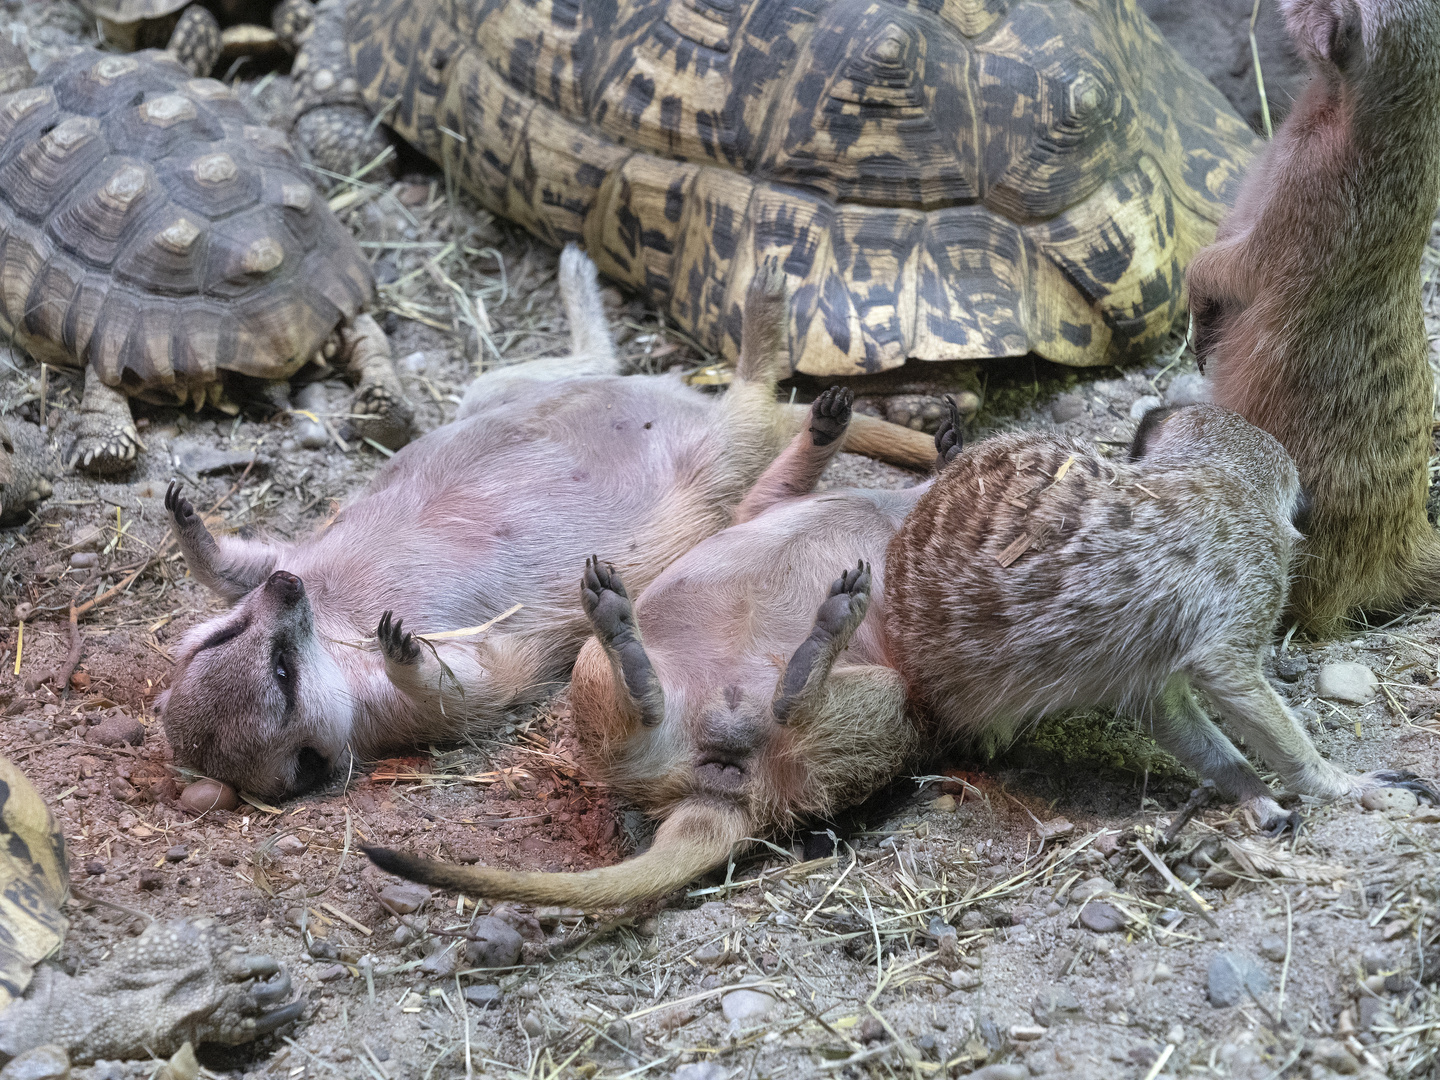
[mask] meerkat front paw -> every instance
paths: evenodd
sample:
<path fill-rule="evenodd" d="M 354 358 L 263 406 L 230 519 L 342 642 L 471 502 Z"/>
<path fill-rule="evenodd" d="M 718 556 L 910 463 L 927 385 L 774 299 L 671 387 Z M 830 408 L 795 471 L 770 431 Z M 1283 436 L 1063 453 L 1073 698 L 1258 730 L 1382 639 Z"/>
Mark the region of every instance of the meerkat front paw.
<path fill-rule="evenodd" d="M 817 613 L 816 626 L 836 636 L 851 630 L 862 620 L 870 599 L 871 577 L 871 566 L 861 559 L 855 568 L 847 570 L 832 584 L 828 598 L 822 603 Z"/>
<path fill-rule="evenodd" d="M 393 613 L 387 610 L 382 616 L 377 628 L 376 637 L 387 660 L 398 665 L 406 666 L 416 664 L 420 658 L 420 648 L 412 633 L 404 630 L 402 620 L 393 618 Z"/>
<path fill-rule="evenodd" d="M 601 562 L 596 555 L 587 560 L 582 582 L 582 606 L 596 633 L 605 642 L 613 642 L 634 632 L 634 614 L 632 605 L 619 574 L 611 564 Z"/>
<path fill-rule="evenodd" d="M 837 386 L 832 386 L 819 395 L 811 405 L 810 418 L 810 429 L 813 445 L 820 447 L 827 446 L 842 435 L 850 422 L 854 396 L 850 389 Z"/>

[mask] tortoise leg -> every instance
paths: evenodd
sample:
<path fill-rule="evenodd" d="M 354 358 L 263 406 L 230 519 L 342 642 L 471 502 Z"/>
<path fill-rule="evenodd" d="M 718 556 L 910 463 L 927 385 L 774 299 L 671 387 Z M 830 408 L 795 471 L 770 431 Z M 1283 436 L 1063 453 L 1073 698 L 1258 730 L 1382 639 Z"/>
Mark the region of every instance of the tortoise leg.
<path fill-rule="evenodd" d="M 294 138 L 306 151 L 315 165 L 339 176 L 351 176 L 374 161 L 390 144 L 359 95 L 358 84 L 346 41 L 343 8 L 337 4 L 313 11 L 313 25 L 296 56 L 292 69 L 294 92 Z M 378 182 L 395 177 L 393 157 L 365 173 L 367 179 Z"/>
<path fill-rule="evenodd" d="M 132 419 L 129 402 L 121 392 L 104 384 L 93 368 L 87 368 L 83 394 L 76 416 L 74 431 L 65 456 L 69 466 L 94 475 L 107 475 L 127 471 L 134 463 L 137 452 L 142 445 Z"/>
<path fill-rule="evenodd" d="M 315 8 L 311 0 L 281 0 L 272 11 L 272 27 L 280 41 L 292 52 L 297 51 L 301 44 L 312 28 L 315 20 Z"/>
<path fill-rule="evenodd" d="M 221 52 L 221 30 L 218 20 L 211 12 L 199 4 L 193 4 L 184 11 L 171 36 L 167 51 L 199 77 L 209 76 Z"/>
<path fill-rule="evenodd" d="M 38 504 L 54 493 L 50 479 L 44 438 L 37 427 L 14 418 L 0 416 L 0 527 L 21 524 Z"/>
<path fill-rule="evenodd" d="M 406 397 L 395 369 L 388 341 L 378 324 L 368 314 L 362 314 L 340 330 L 342 346 L 350 371 L 356 376 L 358 385 L 350 407 L 350 418 L 346 425 L 346 438 L 371 439 L 390 449 L 396 449 L 406 444 L 412 436 L 413 407 Z"/>

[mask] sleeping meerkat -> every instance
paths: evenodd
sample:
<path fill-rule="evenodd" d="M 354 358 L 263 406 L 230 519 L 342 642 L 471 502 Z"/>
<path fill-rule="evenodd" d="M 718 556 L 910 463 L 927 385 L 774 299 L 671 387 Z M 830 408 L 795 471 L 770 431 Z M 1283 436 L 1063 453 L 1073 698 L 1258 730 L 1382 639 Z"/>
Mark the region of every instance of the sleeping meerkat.
<path fill-rule="evenodd" d="M 366 849 L 384 870 L 472 895 L 594 908 L 615 906 L 664 893 L 723 863 L 736 845 L 864 798 L 949 743 L 1007 743 L 1027 721 L 1051 711 L 1110 703 L 1130 710 L 1170 750 L 1275 830 L 1293 823 L 1250 764 L 1201 709 L 1193 690 L 1204 691 L 1292 790 L 1329 799 L 1394 782 L 1429 791 L 1406 773 L 1347 774 L 1323 760 L 1260 673 L 1283 602 L 1300 490 L 1295 468 L 1277 441 L 1228 411 L 1209 405 L 1153 412 L 1144 418 L 1126 462 L 1104 460 L 1085 442 L 1044 433 L 1000 435 L 962 452 L 954 410 L 936 439 L 944 469 L 933 483 L 904 491 L 837 491 L 805 496 L 829 454 L 822 440 L 835 391 L 815 403 L 811 432 L 799 434 L 741 504 L 738 524 L 705 540 L 661 573 L 633 604 L 613 567 L 591 559 L 581 589 L 595 634 L 577 660 L 571 694 L 573 714 L 593 775 L 662 820 L 650 850 L 618 865 L 576 874 L 520 873 L 431 862 L 384 849 Z"/>
<path fill-rule="evenodd" d="M 192 574 L 236 605 L 185 636 L 160 711 L 178 762 L 265 798 L 279 798 L 320 782 L 349 752 L 362 758 L 458 736 L 467 724 L 495 722 L 509 709 L 545 696 L 565 677 L 590 629 L 573 587 L 575 570 L 592 550 L 610 551 L 638 587 L 696 542 L 729 524 L 734 507 L 783 445 L 792 426 L 791 413 L 775 401 L 775 380 L 788 374 L 783 278 L 776 270 L 758 276 L 744 303 L 741 355 L 732 387 L 718 398 L 687 387 L 677 374 L 620 377 L 591 261 L 573 246 L 562 254 L 559 285 L 570 317 L 575 354 L 483 374 L 467 392 L 457 418 L 399 451 L 327 529 L 294 545 L 213 537 L 175 488 L 166 496 L 176 534 Z M 870 421 L 871 444 L 914 462 L 929 439 L 896 426 Z M 524 606 L 482 636 L 421 643 L 413 636 L 479 626 L 518 603 Z"/>
<path fill-rule="evenodd" d="M 1198 254 L 1187 271 L 1196 352 L 1214 383 L 1214 399 L 1277 437 L 1293 457 L 1312 505 L 1289 607 L 1299 625 L 1319 634 L 1333 634 L 1345 617 L 1364 611 L 1391 611 L 1409 601 L 1440 600 L 1440 539 L 1426 518 L 1435 393 L 1422 314 L 1420 265 L 1440 194 L 1440 7 L 1431 0 L 1280 0 L 1290 33 L 1314 69 L 1313 79 L 1269 144 L 1250 166 L 1234 208 L 1221 225 L 1215 243 Z"/>

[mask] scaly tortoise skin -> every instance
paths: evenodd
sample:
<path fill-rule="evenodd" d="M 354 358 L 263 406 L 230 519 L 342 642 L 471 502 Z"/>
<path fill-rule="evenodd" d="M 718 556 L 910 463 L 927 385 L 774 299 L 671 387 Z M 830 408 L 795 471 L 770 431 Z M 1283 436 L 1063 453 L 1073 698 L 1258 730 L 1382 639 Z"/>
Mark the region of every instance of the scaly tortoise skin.
<path fill-rule="evenodd" d="M 641 290 L 703 345 L 732 357 L 738 349 L 741 299 L 759 261 L 778 256 L 792 281 L 794 358 L 803 373 L 849 376 L 894 367 L 909 358 L 948 360 L 1037 354 L 1066 364 L 1093 365 L 1146 354 L 1184 309 L 1183 267 L 1213 233 L 1257 141 L 1222 96 L 1179 56 L 1131 0 L 401 0 L 349 0 L 343 23 L 360 99 L 491 208 L 553 244 L 579 240 L 607 276 Z M 327 55 L 320 18 L 295 65 L 303 102 Z"/>
<path fill-rule="evenodd" d="M 51 64 L 31 87 L 0 96 L 0 329 L 38 359 L 86 370 L 86 384 L 69 459 L 92 472 L 115 472 L 130 466 L 139 443 L 123 394 L 166 404 L 222 404 L 226 372 L 281 381 L 323 352 L 338 329 L 361 387 L 351 411 L 372 416 L 359 433 L 396 446 L 408 439 L 411 412 L 393 369 L 384 335 L 362 310 L 374 296 L 373 275 L 358 246 L 313 187 L 284 134 L 252 122 L 241 101 L 221 82 L 196 78 L 164 53 L 106 55 L 87 51 Z"/>
<path fill-rule="evenodd" d="M 279 47 L 294 53 L 313 23 L 314 7 L 310 0 L 84 0 L 84 8 L 95 18 L 105 42 L 126 51 L 150 48 L 165 48 L 196 75 L 209 75 L 222 52 L 264 53 Z"/>

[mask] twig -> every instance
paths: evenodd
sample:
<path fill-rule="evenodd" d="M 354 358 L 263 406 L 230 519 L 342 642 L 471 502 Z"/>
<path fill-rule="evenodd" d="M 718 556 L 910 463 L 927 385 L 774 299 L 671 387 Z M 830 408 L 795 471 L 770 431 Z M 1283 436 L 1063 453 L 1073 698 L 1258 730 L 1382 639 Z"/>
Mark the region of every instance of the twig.
<path fill-rule="evenodd" d="M 1175 1044 L 1168 1042 L 1148 1072 L 1146 1074 L 1144 1080 L 1155 1080 L 1163 1069 L 1172 1055 L 1175 1049 Z"/>
<path fill-rule="evenodd" d="M 1272 123 L 1266 94 L 1262 68 L 1255 31 L 1261 0 L 1254 0 L 1249 25 L 1249 39 L 1254 67 L 1265 135 L 1268 140 L 1273 137 Z"/>
<path fill-rule="evenodd" d="M 1167 829 L 1163 836 L 1164 844 L 1167 847 L 1172 844 L 1179 833 L 1197 812 L 1208 804 L 1214 796 L 1215 786 L 1213 781 L 1206 780 L 1199 788 L 1195 789 L 1177 817 Z"/>
<path fill-rule="evenodd" d="M 1191 891 L 1190 887 L 1183 882 L 1141 841 L 1136 838 L 1134 845 L 1156 870 L 1164 880 L 1186 898 L 1197 913 L 1213 927 L 1218 929 L 1218 925 L 1210 914 L 1205 901 Z"/>

